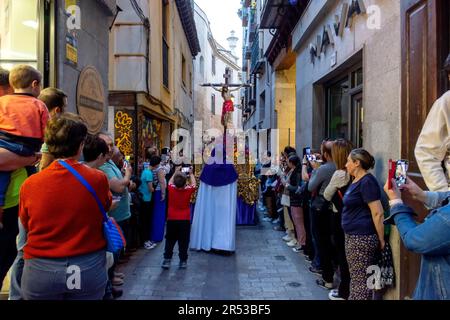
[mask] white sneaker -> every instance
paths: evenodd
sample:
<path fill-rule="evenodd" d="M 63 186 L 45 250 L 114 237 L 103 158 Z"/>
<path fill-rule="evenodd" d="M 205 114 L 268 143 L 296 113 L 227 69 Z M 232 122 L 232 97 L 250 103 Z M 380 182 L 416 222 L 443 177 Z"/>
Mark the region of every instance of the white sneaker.
<path fill-rule="evenodd" d="M 287 244 L 289 247 L 293 247 L 297 246 L 298 243 L 296 239 L 292 239 L 292 240 L 287 243 Z"/>
<path fill-rule="evenodd" d="M 287 242 L 291 242 L 289 241 L 293 240 L 291 236 L 289 235 L 284 235 L 286 236 L 282 237 L 282 241 L 283 240 Z"/>
<path fill-rule="evenodd" d="M 345 300 L 345 299 L 339 296 L 338 291 L 339 290 L 334 289 L 329 292 L 328 296 L 330 300 Z"/>
<path fill-rule="evenodd" d="M 148 250 L 150 250 L 156 247 L 157 245 L 157 244 L 150 241 L 148 241 L 144 243 L 144 248 Z"/>

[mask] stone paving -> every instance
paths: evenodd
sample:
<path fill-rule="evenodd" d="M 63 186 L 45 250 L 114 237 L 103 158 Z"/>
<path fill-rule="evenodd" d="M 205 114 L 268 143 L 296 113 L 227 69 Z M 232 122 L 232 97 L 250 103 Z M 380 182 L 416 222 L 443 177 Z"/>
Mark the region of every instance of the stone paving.
<path fill-rule="evenodd" d="M 178 266 L 177 246 L 175 249 L 170 270 L 163 270 L 160 266 L 162 260 L 164 241 L 151 251 L 140 250 L 131 256 L 130 261 L 125 265 L 119 266 L 118 271 L 126 273 L 125 283 L 122 287 L 124 294 L 120 300 L 326 300 L 328 291 L 315 285 L 316 276 L 310 273 L 307 269 L 310 265 L 301 254 L 292 251 L 281 238 L 285 233 L 272 230 L 272 224 L 268 222 L 261 222 L 256 226 L 237 227 L 236 242 L 236 253 L 231 256 L 223 256 L 211 253 L 193 251 L 189 251 L 188 269 L 179 271 Z"/>

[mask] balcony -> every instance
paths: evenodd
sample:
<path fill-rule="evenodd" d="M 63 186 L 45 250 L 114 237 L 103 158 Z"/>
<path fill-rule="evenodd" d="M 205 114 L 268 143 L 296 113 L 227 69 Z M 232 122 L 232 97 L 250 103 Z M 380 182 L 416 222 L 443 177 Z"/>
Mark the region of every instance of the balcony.
<path fill-rule="evenodd" d="M 261 16 L 260 29 L 278 29 L 288 22 L 289 20 L 293 20 L 298 21 L 301 15 L 308 4 L 310 0 L 267 0 L 265 4 Z"/>
<path fill-rule="evenodd" d="M 263 50 L 260 45 L 259 38 L 258 36 L 254 39 L 251 51 L 251 67 L 250 69 L 252 74 L 258 74 L 262 72 L 265 64 L 264 63 L 264 59 Z"/>

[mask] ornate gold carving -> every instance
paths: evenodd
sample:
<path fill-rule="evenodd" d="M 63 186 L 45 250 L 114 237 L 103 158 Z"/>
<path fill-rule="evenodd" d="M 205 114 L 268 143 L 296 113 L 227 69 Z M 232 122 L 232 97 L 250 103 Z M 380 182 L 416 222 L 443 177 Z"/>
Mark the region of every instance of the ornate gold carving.
<path fill-rule="evenodd" d="M 131 116 L 125 112 L 121 111 L 117 111 L 115 118 L 115 126 L 118 138 L 116 138 L 116 145 L 122 153 L 126 156 L 131 156 L 133 153 L 133 146 L 132 139 L 133 127 L 132 129 L 133 124 L 133 120 Z"/>

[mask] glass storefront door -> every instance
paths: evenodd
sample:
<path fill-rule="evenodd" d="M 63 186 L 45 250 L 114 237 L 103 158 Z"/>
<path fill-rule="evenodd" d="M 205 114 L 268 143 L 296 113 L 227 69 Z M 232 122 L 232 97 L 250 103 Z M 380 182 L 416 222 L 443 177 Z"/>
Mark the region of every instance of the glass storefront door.
<path fill-rule="evenodd" d="M 350 85 L 348 77 L 345 77 L 344 79 L 329 87 L 328 90 L 328 137 L 333 139 L 342 138 L 350 140 L 350 100 L 349 89 Z"/>
<path fill-rule="evenodd" d="M 359 93 L 352 96 L 352 131 L 351 140 L 356 148 L 361 148 L 363 145 L 363 126 L 364 116 L 363 101 L 363 97 L 362 93 Z"/>
<path fill-rule="evenodd" d="M 355 147 L 363 147 L 363 96 L 362 92 L 363 88 L 363 75 L 362 68 L 352 68 L 344 77 L 337 78 L 340 79 L 332 82 L 326 87 L 327 99 L 327 108 L 326 106 L 327 124 L 326 133 L 329 138 L 333 139 L 342 138 L 352 141 Z"/>

